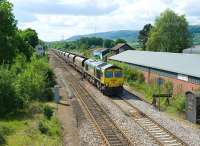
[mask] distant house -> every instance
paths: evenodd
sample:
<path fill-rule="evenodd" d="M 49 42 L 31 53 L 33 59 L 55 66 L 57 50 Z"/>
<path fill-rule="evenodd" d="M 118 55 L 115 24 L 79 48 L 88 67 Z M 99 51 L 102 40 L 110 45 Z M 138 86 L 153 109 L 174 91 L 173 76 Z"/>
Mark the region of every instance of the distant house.
<path fill-rule="evenodd" d="M 40 45 L 38 45 L 35 47 L 37 55 L 44 55 L 45 51 L 43 47 Z"/>
<path fill-rule="evenodd" d="M 183 53 L 188 54 L 200 54 L 200 45 L 196 45 L 190 48 L 186 49 L 183 50 Z"/>
<path fill-rule="evenodd" d="M 120 43 L 118 44 L 114 47 L 111 49 L 111 51 L 113 55 L 118 54 L 127 50 L 136 50 L 127 44 L 125 43 Z"/>
<path fill-rule="evenodd" d="M 94 56 L 100 59 L 104 59 L 104 57 L 106 57 L 110 51 L 110 49 L 106 48 L 98 48 L 93 51 L 93 56 Z"/>

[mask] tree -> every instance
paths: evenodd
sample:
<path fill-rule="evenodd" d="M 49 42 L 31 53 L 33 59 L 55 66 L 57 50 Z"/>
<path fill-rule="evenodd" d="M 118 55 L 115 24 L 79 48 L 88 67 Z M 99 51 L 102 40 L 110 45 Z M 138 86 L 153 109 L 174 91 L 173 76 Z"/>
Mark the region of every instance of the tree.
<path fill-rule="evenodd" d="M 146 43 L 148 40 L 151 29 L 152 31 L 153 26 L 150 24 L 146 24 L 140 32 L 139 30 L 139 34 L 138 38 L 139 42 L 141 45 L 143 49 L 144 51 L 146 47 Z"/>
<path fill-rule="evenodd" d="M 14 16 L 12 12 L 13 5 L 9 2 L 6 0 L 0 0 L 0 65 L 2 62 L 7 63 L 12 62 L 13 58 L 15 57 L 16 51 L 17 50 L 16 45 L 15 47 L 16 42 L 15 38 L 17 30 L 15 17 Z"/>
<path fill-rule="evenodd" d="M 27 29 L 22 31 L 21 30 L 20 34 L 22 38 L 25 42 L 29 44 L 34 48 L 36 47 L 37 44 L 38 46 L 39 40 L 38 35 L 36 31 L 30 28 Z"/>
<path fill-rule="evenodd" d="M 29 43 L 24 41 L 22 37 L 20 36 L 20 32 L 18 32 L 16 38 L 16 42 L 17 40 L 16 45 L 18 49 L 18 53 L 20 53 L 24 55 L 25 55 L 26 59 L 30 61 L 30 59 L 34 51 L 34 49 Z"/>
<path fill-rule="evenodd" d="M 179 16 L 174 12 L 171 10 L 167 9 L 156 19 L 154 28 L 152 30 L 149 38 L 146 45 L 147 46 L 147 50 L 155 51 L 172 52 L 182 52 L 182 50 L 191 46 L 191 35 L 188 30 L 188 23 L 186 20 L 184 15 Z"/>
<path fill-rule="evenodd" d="M 115 42 L 114 41 L 109 39 L 105 39 L 104 42 L 104 47 L 108 48 L 112 48 L 113 47 Z"/>
<path fill-rule="evenodd" d="M 115 43 L 116 45 L 120 43 L 127 43 L 126 40 L 120 38 L 116 40 Z"/>

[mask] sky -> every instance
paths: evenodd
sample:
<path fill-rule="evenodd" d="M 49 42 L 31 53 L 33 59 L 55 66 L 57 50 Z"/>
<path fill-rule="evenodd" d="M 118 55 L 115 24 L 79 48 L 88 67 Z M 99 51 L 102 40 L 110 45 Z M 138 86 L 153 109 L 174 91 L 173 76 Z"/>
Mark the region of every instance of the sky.
<path fill-rule="evenodd" d="M 142 29 L 145 24 L 149 23 L 153 24 L 155 19 L 166 9 L 169 8 L 173 10 L 180 15 L 185 15 L 190 25 L 195 25 L 200 24 L 200 0 L 8 0 L 14 4 L 13 11 L 15 16 L 18 21 L 18 27 L 21 29 L 25 29 L 30 27 L 36 30 L 40 38 L 45 41 L 56 41 L 66 39 L 72 36 L 76 35 L 93 33 L 98 32 L 102 32 L 120 30 L 138 30 Z"/>

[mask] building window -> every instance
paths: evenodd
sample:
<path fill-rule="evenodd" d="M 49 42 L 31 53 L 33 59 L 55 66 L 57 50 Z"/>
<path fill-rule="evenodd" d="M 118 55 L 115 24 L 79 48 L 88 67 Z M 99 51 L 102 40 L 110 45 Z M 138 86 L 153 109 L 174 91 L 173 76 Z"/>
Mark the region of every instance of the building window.
<path fill-rule="evenodd" d="M 196 84 L 200 85 L 200 78 L 192 77 L 191 76 L 188 78 L 188 82 L 195 84 Z"/>

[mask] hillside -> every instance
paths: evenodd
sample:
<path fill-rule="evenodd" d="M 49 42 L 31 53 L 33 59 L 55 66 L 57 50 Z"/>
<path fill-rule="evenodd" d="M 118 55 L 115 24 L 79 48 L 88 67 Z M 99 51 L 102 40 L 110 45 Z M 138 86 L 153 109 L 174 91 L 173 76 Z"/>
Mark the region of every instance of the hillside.
<path fill-rule="evenodd" d="M 194 45 L 200 44 L 200 25 L 194 25 L 189 27 L 189 31 L 192 33 L 193 37 L 193 44 L 196 44 Z"/>
<path fill-rule="evenodd" d="M 126 40 L 128 42 L 133 42 L 137 41 L 138 33 L 138 31 L 128 30 L 118 30 L 120 31 L 115 31 L 103 32 L 90 34 L 84 35 L 79 35 L 68 38 L 66 41 L 74 41 L 80 39 L 82 37 L 102 37 L 100 38 L 115 40 L 119 38 Z"/>
<path fill-rule="evenodd" d="M 123 39 L 130 43 L 136 42 L 137 40 L 138 35 L 139 31 L 139 30 L 121 30 L 117 31 L 113 31 L 105 32 L 95 33 L 84 35 L 79 35 L 73 36 L 67 39 L 66 41 L 74 41 L 80 39 L 82 37 L 100 37 L 106 39 L 110 39 L 115 40 L 119 38 Z M 193 26 L 189 26 L 189 31 L 192 33 L 193 37 L 193 43 L 196 44 L 200 44 L 200 25 L 191 25 Z"/>

